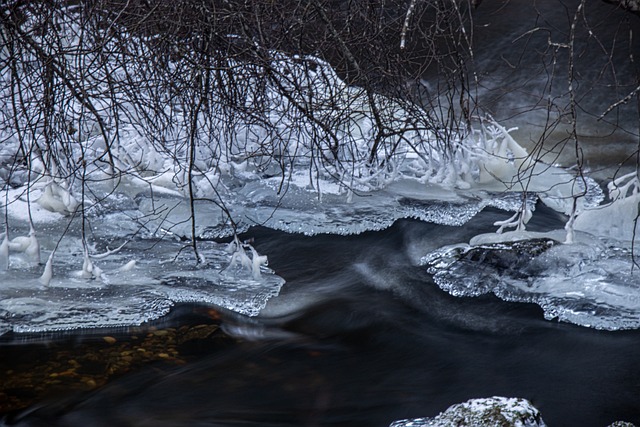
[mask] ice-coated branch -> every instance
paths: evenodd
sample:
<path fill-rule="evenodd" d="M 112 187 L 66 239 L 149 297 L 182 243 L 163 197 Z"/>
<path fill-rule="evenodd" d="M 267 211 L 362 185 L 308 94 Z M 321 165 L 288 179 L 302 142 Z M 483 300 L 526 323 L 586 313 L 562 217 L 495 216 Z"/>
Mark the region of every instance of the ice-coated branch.
<path fill-rule="evenodd" d="M 614 103 L 609 106 L 598 118 L 598 120 L 600 120 L 604 119 L 606 115 L 619 106 L 623 104 L 626 104 L 633 99 L 633 97 L 637 95 L 640 91 L 640 86 L 639 86 L 634 89 L 626 96 L 625 97 L 620 99 Z"/>
<path fill-rule="evenodd" d="M 526 225 L 532 216 L 532 212 L 525 206 L 521 211 L 517 212 L 511 217 L 509 219 L 501 221 L 496 221 L 493 225 L 499 227 L 496 233 L 501 234 L 505 228 L 514 228 L 518 231 L 525 231 Z"/>
<path fill-rule="evenodd" d="M 410 23 L 416 4 L 419 0 L 411 0 L 411 3 L 410 3 L 406 13 L 405 18 L 401 32 L 400 49 L 405 49 L 406 43 L 406 38 Z"/>
<path fill-rule="evenodd" d="M 131 240 L 129 239 L 116 248 L 111 250 L 107 248 L 107 251 L 99 254 L 89 254 L 87 255 L 91 257 L 89 258 L 98 259 L 104 259 L 108 257 L 117 253 L 128 244 Z"/>

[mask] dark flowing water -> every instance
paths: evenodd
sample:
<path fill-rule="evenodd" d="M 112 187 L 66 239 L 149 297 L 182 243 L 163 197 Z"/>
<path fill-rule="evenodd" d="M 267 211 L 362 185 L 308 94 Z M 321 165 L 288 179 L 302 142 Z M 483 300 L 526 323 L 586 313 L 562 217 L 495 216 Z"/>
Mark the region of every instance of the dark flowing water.
<path fill-rule="evenodd" d="M 253 237 L 258 251 L 270 254 L 271 268 L 288 280 L 280 297 L 273 300 L 260 318 L 246 318 L 228 313 L 221 316 L 224 331 L 241 339 L 237 343 L 204 349 L 194 360 L 182 366 L 152 365 L 121 376 L 100 389 L 75 396 L 48 400 L 23 413 L 4 420 L 8 425 L 51 426 L 386 426 L 395 419 L 434 416 L 452 404 L 473 398 L 497 395 L 528 398 L 539 408 L 549 426 L 604 426 L 619 419 L 640 423 L 640 332 L 603 332 L 545 320 L 538 306 L 503 302 L 494 297 L 456 298 L 441 291 L 415 262 L 425 251 L 445 243 L 462 241 L 481 231 L 493 230 L 491 223 L 507 214 L 489 209 L 461 228 L 432 225 L 404 219 L 388 230 L 347 237 L 333 236 L 307 237 L 254 228 L 244 237 Z M 563 225 L 558 215 L 539 206 L 530 228 L 539 229 Z M 166 323 L 189 321 L 190 306 L 180 307 Z"/>

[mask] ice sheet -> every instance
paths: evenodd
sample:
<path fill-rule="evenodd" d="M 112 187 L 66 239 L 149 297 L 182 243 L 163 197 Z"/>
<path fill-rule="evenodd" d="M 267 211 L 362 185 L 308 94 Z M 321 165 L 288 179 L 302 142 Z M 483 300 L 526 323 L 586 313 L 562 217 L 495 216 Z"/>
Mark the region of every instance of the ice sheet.
<path fill-rule="evenodd" d="M 121 251 L 102 260 L 93 260 L 94 274 L 91 278 L 82 277 L 83 252 L 80 238 L 67 236 L 63 239 L 54 257 L 54 277 L 48 286 L 43 286 L 38 279 L 42 272 L 41 266 L 30 267 L 21 262 L 19 254 L 11 256 L 11 269 L 0 272 L 0 332 L 34 332 L 89 328 L 135 325 L 164 316 L 175 303 L 186 302 L 211 303 L 250 316 L 257 315 L 269 299 L 277 295 L 285 281 L 263 266 L 259 278 L 241 267 L 229 268 L 229 256 L 226 245 L 209 242 L 201 242 L 198 249 L 204 262 L 196 266 L 193 256 L 183 242 L 173 240 L 133 239 Z M 52 241 L 43 237 L 43 247 L 49 248 Z M 112 224 L 102 232 L 113 232 L 118 228 Z M 101 270 L 96 278 L 95 266 Z"/>

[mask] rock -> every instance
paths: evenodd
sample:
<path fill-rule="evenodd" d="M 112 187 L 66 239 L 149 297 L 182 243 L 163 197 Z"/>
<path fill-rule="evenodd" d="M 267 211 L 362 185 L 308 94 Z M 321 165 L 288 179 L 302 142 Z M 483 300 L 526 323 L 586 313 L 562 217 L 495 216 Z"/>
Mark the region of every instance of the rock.
<path fill-rule="evenodd" d="M 434 418 L 420 418 L 393 422 L 389 427 L 448 427 L 452 426 L 467 427 L 546 427 L 539 411 L 527 400 L 518 398 L 492 397 L 490 398 L 472 399 L 466 402 L 454 405 Z"/>
<path fill-rule="evenodd" d="M 115 344 L 117 340 L 116 339 L 116 338 L 109 336 L 104 336 L 103 339 L 105 342 L 111 345 Z"/>
<path fill-rule="evenodd" d="M 608 427 L 636 427 L 636 425 L 632 423 L 623 421 L 615 421 L 615 422 L 609 425 Z"/>

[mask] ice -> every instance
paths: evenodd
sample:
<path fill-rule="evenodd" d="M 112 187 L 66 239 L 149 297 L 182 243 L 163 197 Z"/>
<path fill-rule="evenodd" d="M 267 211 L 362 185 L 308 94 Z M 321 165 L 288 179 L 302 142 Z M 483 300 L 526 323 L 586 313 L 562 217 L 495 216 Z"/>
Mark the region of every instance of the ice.
<path fill-rule="evenodd" d="M 398 180 L 384 189 L 354 194 L 347 200 L 345 194 L 326 192 L 320 195 L 315 191 L 292 184 L 279 191 L 280 177 L 247 182 L 235 191 L 232 198 L 225 207 L 232 215 L 237 232 L 245 231 L 251 226 L 259 225 L 283 231 L 311 235 L 326 233 L 342 235 L 357 234 L 366 231 L 386 229 L 400 218 L 414 218 L 445 225 L 462 225 L 488 206 L 515 212 L 522 208 L 524 194 L 460 191 L 448 191 L 438 186 L 426 186 L 414 180 Z M 191 211 L 183 198 L 169 195 L 156 195 L 152 197 L 142 196 L 129 202 L 138 205 L 148 229 L 161 229 L 180 236 L 189 236 Z M 207 238 L 232 236 L 233 230 L 223 209 L 204 202 L 197 202 L 196 235 Z M 526 204 L 533 212 L 537 198 L 534 193 L 526 196 Z"/>
<path fill-rule="evenodd" d="M 197 236 L 208 237 L 231 236 L 235 230 L 243 231 L 256 224 L 280 230 L 311 235 L 320 233 L 343 234 L 356 234 L 364 231 L 384 229 L 400 218 L 415 218 L 434 223 L 460 226 L 488 206 L 519 213 L 524 207 L 530 218 L 538 199 L 564 213 L 570 213 L 574 196 L 578 197 L 578 210 L 597 205 L 602 199 L 602 190 L 592 179 L 573 176 L 567 171 L 537 162 L 521 163 L 518 170 L 513 167 L 491 170 L 484 160 L 487 155 L 484 147 L 509 138 L 509 148 L 516 145 L 507 132 L 494 130 L 490 141 L 480 130 L 459 143 L 468 145 L 469 150 L 477 150 L 478 164 L 467 164 L 463 169 L 485 169 L 483 178 L 467 172 L 455 179 L 453 184 L 440 175 L 451 171 L 447 165 L 434 162 L 426 168 L 420 157 L 411 155 L 411 150 L 396 156 L 394 170 L 380 182 L 379 169 L 360 170 L 366 178 L 357 179 L 352 176 L 334 176 L 337 170 L 329 168 L 330 172 L 311 169 L 304 157 L 294 159 L 286 171 L 259 174 L 255 164 L 245 161 L 241 164 L 232 162 L 216 178 L 216 203 L 206 198 L 194 201 Z M 163 181 L 157 178 L 133 182 L 125 177 L 122 181 L 127 193 L 146 216 L 150 227 L 160 228 L 181 236 L 189 236 L 192 213 L 174 177 Z M 198 186 L 198 191 L 206 192 L 205 184 Z M 521 155 L 524 149 L 513 149 Z M 499 159 L 508 165 L 510 160 Z M 445 170 L 436 171 L 435 166 Z"/>
<path fill-rule="evenodd" d="M 38 279 L 42 269 L 34 267 L 14 267 L 0 273 L 0 332 L 35 332 L 104 327 L 135 325 L 164 316 L 175 303 L 186 302 L 211 303 L 250 316 L 256 316 L 269 299 L 277 295 L 285 281 L 263 266 L 259 276 L 239 268 L 228 269 L 229 258 L 225 245 L 211 242 L 201 242 L 198 250 L 206 262 L 197 266 L 182 242 L 167 240 L 133 239 L 119 251 L 103 259 L 96 259 L 92 262 L 101 272 L 89 278 L 82 274 L 83 254 L 81 239 L 67 235 L 60 243 L 54 257 L 53 268 L 54 274 L 46 287 Z M 118 230 L 112 224 L 106 233 Z M 47 248 L 51 248 L 52 241 L 45 241 Z"/>
<path fill-rule="evenodd" d="M 458 213 L 449 208 L 434 211 L 398 206 L 399 185 L 421 184 L 424 195 L 417 200 L 449 200 L 438 196 L 448 192 L 463 199 L 501 192 L 536 193 L 544 202 L 567 214 L 583 180 L 566 171 L 539 162 L 511 137 L 509 130 L 491 120 L 477 120 L 470 129 L 446 129 L 422 107 L 402 99 L 368 92 L 343 81 L 326 61 L 314 56 L 289 55 L 276 51 L 266 51 L 267 65 L 225 57 L 218 58 L 229 72 L 219 74 L 206 111 L 194 118 L 183 107 L 191 101 L 186 92 L 168 93 L 169 89 L 144 85 L 119 94 L 116 105 L 104 81 L 112 81 L 114 86 L 130 87 L 132 76 L 148 74 L 148 64 L 132 61 L 109 36 L 97 50 L 88 45 L 71 9 L 60 8 L 51 19 L 63 22 L 65 48 L 70 52 L 85 52 L 92 69 L 80 69 L 74 61 L 65 64 L 65 72 L 87 88 L 91 102 L 109 114 L 101 119 L 107 122 L 117 121 L 117 134 L 109 134 L 95 116 L 78 113 L 85 110 L 72 95 L 65 98 L 68 105 L 54 107 L 65 123 L 82 123 L 78 129 L 55 129 L 56 138 L 47 142 L 47 158 L 38 148 L 45 136 L 42 128 L 28 126 L 31 114 L 40 114 L 36 107 L 43 87 L 36 79 L 21 96 L 26 108 L 15 111 L 16 119 L 2 122 L 3 147 L 0 166 L 7 170 L 6 207 L 9 215 L 18 217 L 28 211 L 34 223 L 54 221 L 57 215 L 72 215 L 80 205 L 101 208 L 104 194 L 121 193 L 133 199 L 146 197 L 137 206 L 156 228 L 190 238 L 191 204 L 196 209 L 197 236 L 226 236 L 256 223 L 290 231 L 349 234 L 386 227 L 399 218 L 408 217 L 459 225 L 473 216 L 473 211 L 493 204 L 483 196 L 477 204 L 463 202 Z M 15 78 L 34 79 L 26 61 L 0 75 L 0 94 L 9 100 Z M 128 34 L 124 28 L 122 38 L 146 55 L 153 56 L 148 40 Z M 190 61 L 168 61 L 166 79 L 191 65 Z M 389 209 L 388 215 L 362 215 L 370 200 L 372 212 Z M 191 143 L 190 122 L 194 120 L 198 131 Z M 39 59 L 28 51 L 20 53 L 37 64 Z M 267 66 L 274 78 L 261 80 Z M 162 115 L 149 107 L 163 104 Z M 109 57 L 92 58 L 98 50 Z M 31 132 L 18 132 L 17 123 Z M 299 220 L 293 219 L 292 211 L 301 213 Z M 229 106 L 229 98 L 240 105 Z M 590 198 L 580 197 L 579 204 Z"/>
<path fill-rule="evenodd" d="M 576 233 L 576 240 L 571 244 L 564 244 L 565 230 L 543 233 L 517 232 L 476 236 L 469 244 L 454 245 L 441 248 L 423 257 L 421 264 L 426 266 L 440 288 L 456 296 L 478 296 L 489 292 L 507 301 L 535 303 L 543 308 L 545 317 L 603 330 L 635 329 L 640 327 L 640 284 L 637 279 L 638 273 L 629 249 L 617 241 L 599 238 L 585 233 Z"/>
<path fill-rule="evenodd" d="M 640 183 L 636 172 L 619 177 L 608 185 L 609 203 L 585 210 L 575 219 L 574 228 L 580 230 L 601 236 L 629 242 L 635 240 L 636 226 L 638 215 L 638 205 L 640 201 Z"/>

